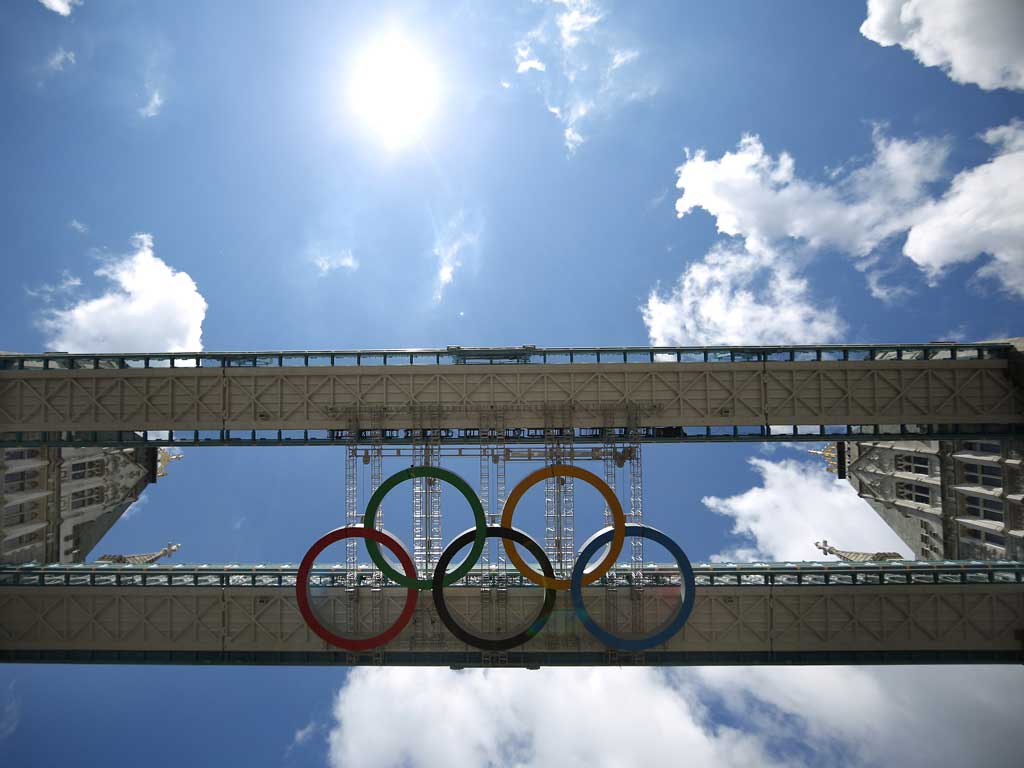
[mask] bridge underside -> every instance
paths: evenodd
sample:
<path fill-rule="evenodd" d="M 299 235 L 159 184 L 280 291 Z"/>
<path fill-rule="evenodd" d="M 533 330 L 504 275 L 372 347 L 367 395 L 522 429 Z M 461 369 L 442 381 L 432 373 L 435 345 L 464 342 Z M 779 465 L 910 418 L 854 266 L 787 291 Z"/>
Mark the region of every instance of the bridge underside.
<path fill-rule="evenodd" d="M 472 666 L 810 664 L 1024 663 L 1024 564 L 974 565 L 913 563 L 900 566 L 760 566 L 736 573 L 736 566 L 701 567 L 694 611 L 683 629 L 660 646 L 638 653 L 609 650 L 588 634 L 562 593 L 547 625 L 530 642 L 504 652 L 483 652 L 455 639 L 439 620 L 429 593 L 422 593 L 412 622 L 387 647 L 352 654 L 328 645 L 307 627 L 296 606 L 293 569 L 238 575 L 184 567 L 119 572 L 119 582 L 66 577 L 76 572 L 39 569 L 33 584 L 30 569 L 20 569 L 0 587 L 0 660 L 10 662 Z M 317 579 L 311 595 L 319 618 L 340 633 L 365 637 L 385 629 L 401 611 L 405 589 L 340 586 L 346 582 L 333 571 Z M 587 610 L 603 628 L 625 636 L 644 636 L 664 623 L 679 604 L 679 588 L 664 573 L 646 588 L 595 586 L 586 589 Z M 459 623 L 487 637 L 511 634 L 534 620 L 542 590 L 513 584 L 506 588 L 459 586 L 445 590 L 448 604 Z"/>
<path fill-rule="evenodd" d="M 477 351 L 479 358 L 443 351 L 284 353 L 212 353 L 99 357 L 78 355 L 0 356 L 0 445 L 160 444 L 325 444 L 358 441 L 371 434 L 382 441 L 401 444 L 420 441 L 476 443 L 499 436 L 520 442 L 542 441 L 553 430 L 571 430 L 575 440 L 599 442 L 615 429 L 643 441 L 779 440 L 835 438 L 906 439 L 1011 435 L 1024 426 L 1024 393 L 1017 378 L 1019 353 L 1010 344 L 799 348 L 588 350 Z"/>

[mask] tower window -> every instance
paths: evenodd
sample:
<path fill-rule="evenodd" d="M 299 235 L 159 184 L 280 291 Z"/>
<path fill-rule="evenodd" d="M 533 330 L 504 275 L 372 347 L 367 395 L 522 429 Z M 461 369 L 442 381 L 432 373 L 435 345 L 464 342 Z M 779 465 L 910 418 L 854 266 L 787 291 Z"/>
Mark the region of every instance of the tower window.
<path fill-rule="evenodd" d="M 71 498 L 71 509 L 79 509 L 104 502 L 105 492 L 103 487 L 95 487 L 73 492 Z"/>
<path fill-rule="evenodd" d="M 896 495 L 898 499 L 916 502 L 923 504 L 930 504 L 930 489 L 926 486 L 921 484 L 896 482 Z"/>
<path fill-rule="evenodd" d="M 94 460 L 86 462 L 77 462 L 72 465 L 71 472 L 71 479 L 74 480 L 103 476 L 105 469 L 105 460 Z"/>
<path fill-rule="evenodd" d="M 964 441 L 963 445 L 964 449 L 980 453 L 997 454 L 1001 454 L 1001 445 L 997 442 Z"/>
<path fill-rule="evenodd" d="M 975 496 L 967 496 L 965 499 L 965 515 L 998 522 L 1004 522 L 1004 504 L 1001 500 L 982 498 Z"/>
<path fill-rule="evenodd" d="M 896 471 L 924 475 L 928 475 L 930 468 L 930 462 L 928 457 L 909 454 L 897 454 L 895 458 L 895 465 Z"/>
<path fill-rule="evenodd" d="M 977 464 L 964 464 L 964 478 L 967 483 L 987 487 L 1002 487 L 1002 471 L 999 467 Z"/>

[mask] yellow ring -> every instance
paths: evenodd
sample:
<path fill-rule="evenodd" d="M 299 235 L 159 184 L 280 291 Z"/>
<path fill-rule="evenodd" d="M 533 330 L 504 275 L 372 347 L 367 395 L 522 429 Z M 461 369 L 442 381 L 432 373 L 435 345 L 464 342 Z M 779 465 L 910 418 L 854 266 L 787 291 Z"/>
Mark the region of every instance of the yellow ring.
<path fill-rule="evenodd" d="M 611 569 L 619 555 L 624 544 L 626 521 L 620 502 L 612 489 L 598 476 L 586 470 L 570 465 L 554 465 L 535 470 L 515 486 L 507 498 L 502 512 L 501 525 L 506 528 L 511 528 L 513 515 L 517 504 L 528 489 L 542 480 L 561 476 L 578 478 L 596 488 L 603 496 L 612 514 L 613 520 L 613 535 L 607 555 L 594 569 L 584 575 L 582 584 L 587 585 L 597 580 Z M 571 586 L 571 579 L 549 578 L 531 569 L 520 556 L 513 541 L 503 538 L 503 545 L 509 559 L 524 577 L 538 585 L 549 589 L 568 590 Z"/>

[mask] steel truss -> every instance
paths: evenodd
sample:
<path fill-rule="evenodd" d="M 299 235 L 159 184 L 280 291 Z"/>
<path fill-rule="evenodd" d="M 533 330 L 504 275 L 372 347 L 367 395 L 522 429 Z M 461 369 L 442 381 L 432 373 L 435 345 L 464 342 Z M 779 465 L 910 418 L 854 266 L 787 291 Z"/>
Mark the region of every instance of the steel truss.
<path fill-rule="evenodd" d="M 636 654 L 603 649 L 585 632 L 564 600 L 546 627 L 527 646 L 502 654 L 481 653 L 457 642 L 439 626 L 428 594 L 422 597 L 413 624 L 385 649 L 366 654 L 341 652 L 324 644 L 304 624 L 294 601 L 295 569 L 290 566 L 164 566 L 0 567 L 0 660 L 12 662 L 287 664 L 400 664 L 474 666 L 851 663 L 1024 663 L 1024 563 L 837 563 L 697 565 L 698 587 L 694 611 L 685 628 L 662 647 Z M 404 599 L 403 589 L 352 590 L 345 567 L 314 572 L 318 613 L 359 633 L 373 633 L 396 616 Z M 605 626 L 623 633 L 636 626 L 635 613 L 641 610 L 649 627 L 660 623 L 679 602 L 673 567 L 646 566 L 644 591 L 589 587 L 587 597 L 594 616 Z M 486 607 L 489 591 L 473 586 L 489 576 L 477 573 L 463 586 L 448 589 L 448 603 L 464 621 L 503 631 L 534 620 L 540 589 L 512 582 L 501 606 Z"/>
<path fill-rule="evenodd" d="M 1021 431 L 1024 420 L 1019 355 L 1011 344 L 903 345 L 876 347 L 535 349 L 493 350 L 413 350 L 369 352 L 207 353 L 189 355 L 35 356 L 0 355 L 0 436 L 4 445 L 273 444 L 322 444 L 364 442 L 371 431 L 381 430 L 384 444 L 409 444 L 423 440 L 424 426 L 437 427 L 438 443 L 479 442 L 481 418 L 502 414 L 506 440 L 541 443 L 550 438 L 553 418 L 560 423 L 562 441 L 602 443 L 609 426 L 642 441 L 781 440 L 835 438 L 1007 436 Z"/>

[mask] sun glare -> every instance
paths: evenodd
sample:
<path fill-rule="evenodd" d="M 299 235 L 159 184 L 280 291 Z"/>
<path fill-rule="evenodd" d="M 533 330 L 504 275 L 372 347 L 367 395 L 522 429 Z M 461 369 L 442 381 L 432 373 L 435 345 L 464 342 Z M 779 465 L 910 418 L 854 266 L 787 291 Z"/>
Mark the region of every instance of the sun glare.
<path fill-rule="evenodd" d="M 394 150 L 405 147 L 420 138 L 436 112 L 440 97 L 440 87 L 434 63 L 429 55 L 401 32 L 392 30 L 371 41 L 357 57 L 352 75 L 350 96 L 352 110 L 368 130 L 387 147 Z"/>

